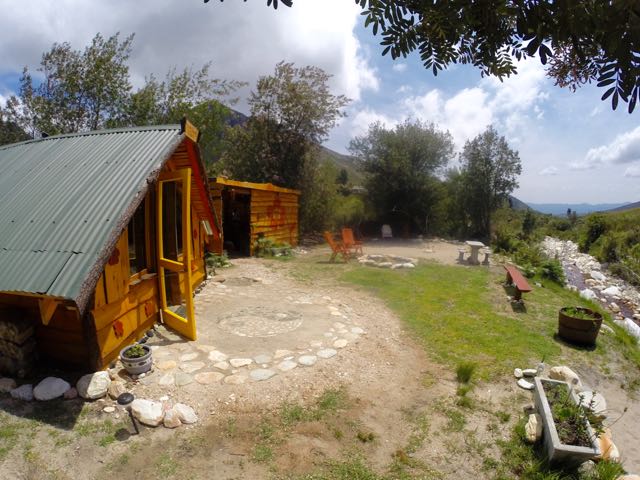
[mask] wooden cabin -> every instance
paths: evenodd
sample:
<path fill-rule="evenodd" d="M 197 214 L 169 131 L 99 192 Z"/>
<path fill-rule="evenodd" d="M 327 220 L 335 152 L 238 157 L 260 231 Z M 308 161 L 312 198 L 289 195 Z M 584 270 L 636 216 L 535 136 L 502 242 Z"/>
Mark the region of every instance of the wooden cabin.
<path fill-rule="evenodd" d="M 213 251 L 219 254 L 226 250 L 233 254 L 247 256 L 253 256 L 257 240 L 262 237 L 270 239 L 276 243 L 287 243 L 292 246 L 298 246 L 298 211 L 300 191 L 276 186 L 269 183 L 255 183 L 236 181 L 221 177 L 210 179 L 213 203 L 216 215 L 221 223 L 222 238 L 213 241 Z"/>
<path fill-rule="evenodd" d="M 186 121 L 179 125 L 108 130 L 50 137 L 0 147 L 0 331 L 0 370 L 7 374 L 22 375 L 36 356 L 87 370 L 102 368 L 118 356 L 121 349 L 142 337 L 153 324 L 160 320 L 188 339 L 196 338 L 193 289 L 206 278 L 204 256 L 207 245 L 220 235 L 211 203 L 208 180 L 198 151 L 198 130 Z"/>

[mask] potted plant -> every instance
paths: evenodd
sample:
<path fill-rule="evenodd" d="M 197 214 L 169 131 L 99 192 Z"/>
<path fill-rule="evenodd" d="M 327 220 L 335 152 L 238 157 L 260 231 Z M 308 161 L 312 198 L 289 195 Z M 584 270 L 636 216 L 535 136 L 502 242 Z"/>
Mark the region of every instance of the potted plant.
<path fill-rule="evenodd" d="M 577 465 L 593 457 L 600 455 L 598 437 L 602 429 L 602 421 L 592 413 L 588 406 L 584 405 L 573 391 L 568 383 L 559 381 L 534 377 L 534 401 L 543 423 L 543 439 L 549 462 L 554 463 L 561 462 L 568 466 Z"/>
<path fill-rule="evenodd" d="M 148 346 L 140 344 L 136 344 L 125 347 L 120 353 L 120 359 L 127 372 L 131 375 L 138 375 L 146 372 L 150 370 L 152 365 L 152 351 Z"/>
<path fill-rule="evenodd" d="M 602 323 L 602 315 L 592 309 L 581 307 L 565 307 L 560 309 L 558 317 L 559 323 L 558 333 L 561 338 L 573 343 L 585 345 L 594 345 Z"/>

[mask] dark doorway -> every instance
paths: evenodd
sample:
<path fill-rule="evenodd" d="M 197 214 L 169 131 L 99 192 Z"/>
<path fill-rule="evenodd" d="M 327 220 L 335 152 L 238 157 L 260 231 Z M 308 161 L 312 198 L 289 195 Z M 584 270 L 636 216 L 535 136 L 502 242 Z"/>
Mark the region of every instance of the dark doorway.
<path fill-rule="evenodd" d="M 226 190 L 222 192 L 224 249 L 232 256 L 250 256 L 250 205 L 251 197 L 250 193 L 243 193 L 233 190 Z"/>

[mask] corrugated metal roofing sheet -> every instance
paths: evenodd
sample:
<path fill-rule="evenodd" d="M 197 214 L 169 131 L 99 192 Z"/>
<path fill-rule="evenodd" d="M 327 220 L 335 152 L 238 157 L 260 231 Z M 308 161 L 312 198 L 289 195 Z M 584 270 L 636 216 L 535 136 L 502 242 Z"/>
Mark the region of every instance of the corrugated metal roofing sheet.
<path fill-rule="evenodd" d="M 97 131 L 84 134 L 58 136 L 0 147 L 0 291 L 36 293 L 77 300 L 87 277 L 104 253 L 105 245 L 119 235 L 122 228 L 123 215 L 142 198 L 147 186 L 184 138 L 178 125 Z"/>

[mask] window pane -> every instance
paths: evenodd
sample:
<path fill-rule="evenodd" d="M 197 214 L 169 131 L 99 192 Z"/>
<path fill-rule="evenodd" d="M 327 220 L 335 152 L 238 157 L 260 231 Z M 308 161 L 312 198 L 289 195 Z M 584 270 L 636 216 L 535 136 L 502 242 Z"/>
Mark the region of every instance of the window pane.
<path fill-rule="evenodd" d="M 138 273 L 146 268 L 146 250 L 145 227 L 145 202 L 143 201 L 134 214 L 128 227 L 128 238 L 130 270 L 130 274 Z"/>

